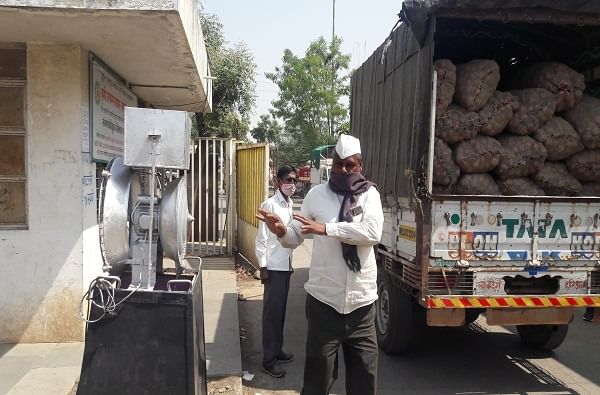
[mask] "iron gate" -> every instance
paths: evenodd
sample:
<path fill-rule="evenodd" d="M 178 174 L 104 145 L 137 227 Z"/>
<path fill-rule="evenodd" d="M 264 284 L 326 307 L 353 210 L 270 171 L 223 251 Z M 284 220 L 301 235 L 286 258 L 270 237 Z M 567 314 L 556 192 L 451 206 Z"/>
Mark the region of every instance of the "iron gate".
<path fill-rule="evenodd" d="M 241 145 L 237 147 L 236 165 L 237 209 L 237 247 L 238 251 L 245 259 L 258 268 L 258 264 L 254 252 L 254 246 L 258 228 L 258 221 L 255 216 L 260 204 L 268 197 L 269 177 L 269 148 L 267 144 L 254 144 L 250 145 Z"/>
<path fill-rule="evenodd" d="M 235 194 L 234 158 L 236 142 L 231 139 L 207 138 L 196 138 L 193 142 L 190 169 L 188 173 L 188 190 L 189 208 L 194 220 L 191 225 L 187 247 L 187 255 L 200 256 L 232 255 L 234 246 Z"/>

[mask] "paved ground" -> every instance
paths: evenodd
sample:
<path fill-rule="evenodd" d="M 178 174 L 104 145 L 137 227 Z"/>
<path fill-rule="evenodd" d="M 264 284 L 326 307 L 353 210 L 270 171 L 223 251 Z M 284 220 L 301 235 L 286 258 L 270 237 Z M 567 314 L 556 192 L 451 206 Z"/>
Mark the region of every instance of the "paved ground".
<path fill-rule="evenodd" d="M 553 353 L 541 353 L 529 350 L 521 346 L 517 335 L 511 332 L 512 328 L 488 327 L 483 319 L 466 328 L 429 328 L 426 334 L 426 341 L 418 352 L 404 356 L 391 356 L 380 354 L 378 390 L 380 395 L 395 394 L 600 394 L 600 325 L 582 322 L 580 311 L 571 327 L 566 342 Z M 242 368 L 256 375 L 252 381 L 244 381 L 244 395 L 298 394 L 302 383 L 306 326 L 304 313 L 305 293 L 303 285 L 307 278 L 309 257 L 312 245 L 308 240 L 296 250 L 294 258 L 295 272 L 292 279 L 285 330 L 285 349 L 296 354 L 296 360 L 286 366 L 287 374 L 284 379 L 274 379 L 261 372 L 261 336 L 260 321 L 262 305 L 262 287 L 259 281 L 252 279 L 238 281 L 240 291 L 248 300 L 239 302 L 239 316 L 245 339 L 242 345 Z M 344 394 L 343 371 L 334 388 L 333 394 Z"/>
<path fill-rule="evenodd" d="M 75 394 L 76 384 L 80 371 L 83 352 L 83 343 L 38 343 L 36 344 L 0 344 L 0 394 L 15 395 L 31 395 L 35 394 L 54 395 Z"/>
<path fill-rule="evenodd" d="M 205 332 L 208 382 L 208 395 L 219 394 L 241 394 L 241 368 L 237 304 L 236 273 L 232 270 L 203 270 L 203 277 Z M 0 344 L 0 395 L 75 395 L 81 369 L 84 343 L 38 343 L 34 344 Z M 206 263 L 216 267 L 215 259 L 205 259 Z M 233 268 L 233 258 L 229 258 L 225 263 Z"/>

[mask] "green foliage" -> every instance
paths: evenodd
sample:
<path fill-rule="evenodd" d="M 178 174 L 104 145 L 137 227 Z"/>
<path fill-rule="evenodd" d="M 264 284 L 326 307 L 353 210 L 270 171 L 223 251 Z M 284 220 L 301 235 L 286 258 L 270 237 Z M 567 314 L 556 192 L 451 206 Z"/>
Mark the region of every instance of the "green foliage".
<path fill-rule="evenodd" d="M 334 143 L 339 133 L 348 132 L 348 105 L 343 99 L 349 95 L 349 70 L 350 56 L 340 53 L 341 38 L 336 37 L 332 42 L 328 42 L 322 37 L 309 44 L 304 57 L 295 56 L 288 48 L 284 52 L 281 66 L 276 68 L 275 72 L 266 74 L 267 78 L 277 84 L 280 90 L 279 96 L 272 104 L 274 108 L 273 114 L 285 122 L 285 136 L 280 148 L 293 160 L 299 163 L 305 161 L 310 150 L 316 146 Z"/>
<path fill-rule="evenodd" d="M 274 119 L 268 114 L 261 115 L 256 127 L 251 130 L 250 133 L 254 139 L 258 142 L 266 142 L 278 144 L 281 139 L 281 134 L 283 130 L 282 126 Z"/>
<path fill-rule="evenodd" d="M 244 43 L 238 43 L 228 46 L 223 33 L 224 27 L 217 15 L 200 12 L 201 23 L 207 49 L 212 75 L 215 79 L 213 83 L 213 109 L 212 113 L 196 115 L 197 132 L 199 136 L 233 137 L 242 140 L 246 140 L 249 127 L 249 118 L 254 108 L 256 84 L 255 80 L 256 66 L 252 53 Z"/>

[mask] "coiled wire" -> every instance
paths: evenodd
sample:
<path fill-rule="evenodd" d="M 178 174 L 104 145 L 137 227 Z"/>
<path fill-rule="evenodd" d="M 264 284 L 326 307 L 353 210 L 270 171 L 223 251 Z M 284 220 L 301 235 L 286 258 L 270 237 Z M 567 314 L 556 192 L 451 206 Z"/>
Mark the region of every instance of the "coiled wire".
<path fill-rule="evenodd" d="M 91 282 L 86 293 L 82 297 L 79 310 L 80 318 L 87 323 L 95 323 L 100 321 L 107 315 L 116 316 L 116 308 L 134 294 L 140 287 L 139 285 L 121 300 L 117 302 L 115 298 L 115 288 L 109 278 L 99 276 Z M 102 314 L 99 318 L 93 319 L 89 319 L 90 309 L 92 305 L 103 311 Z M 85 301 L 88 305 L 87 316 L 83 313 Z M 99 301 L 94 300 L 99 298 Z"/>

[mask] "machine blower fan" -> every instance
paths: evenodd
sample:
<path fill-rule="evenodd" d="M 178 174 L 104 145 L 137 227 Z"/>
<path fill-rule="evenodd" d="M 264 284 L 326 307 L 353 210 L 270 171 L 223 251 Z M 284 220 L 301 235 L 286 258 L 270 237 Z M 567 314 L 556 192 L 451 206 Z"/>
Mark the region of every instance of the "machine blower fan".
<path fill-rule="evenodd" d="M 156 282 L 157 267 L 161 272 L 163 254 L 175 262 L 177 273 L 181 273 L 186 244 L 188 224 L 192 218 L 188 212 L 186 171 L 189 163 L 190 120 L 186 112 L 133 108 L 125 108 L 125 157 L 111 160 L 103 174 L 99 205 L 100 244 L 104 262 L 104 270 L 112 275 L 121 276 L 131 267 L 131 288 L 153 289 Z M 184 170 L 180 177 L 176 170 Z"/>

